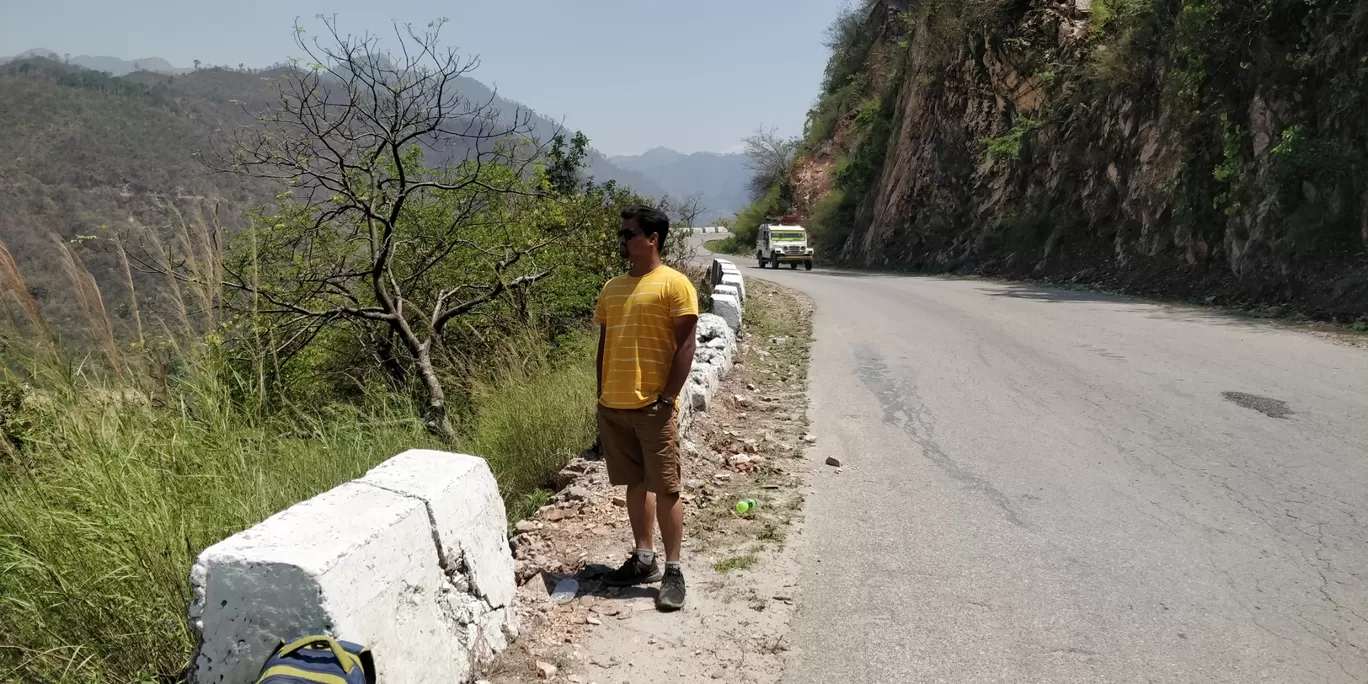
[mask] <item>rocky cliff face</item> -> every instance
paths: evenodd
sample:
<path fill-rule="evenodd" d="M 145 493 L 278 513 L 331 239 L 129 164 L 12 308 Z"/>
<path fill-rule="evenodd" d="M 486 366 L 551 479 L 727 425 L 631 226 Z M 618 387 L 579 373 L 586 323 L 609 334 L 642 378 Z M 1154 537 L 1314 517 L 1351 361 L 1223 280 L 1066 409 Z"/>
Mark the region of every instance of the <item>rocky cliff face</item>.
<path fill-rule="evenodd" d="M 1134 291 L 1266 307 L 1289 307 L 1322 317 L 1354 321 L 1368 311 L 1368 3 L 1277 0 L 1236 3 L 1225 0 L 968 0 L 957 4 L 933 1 L 901 7 L 872 2 L 863 26 L 877 35 L 871 55 L 890 45 L 903 52 L 892 71 L 881 56 L 889 130 L 882 137 L 850 133 L 870 111 L 851 111 L 825 140 L 811 141 L 797 172 L 799 198 L 823 196 L 834 172 L 837 185 L 862 156 L 875 159 L 866 187 L 845 188 L 851 208 L 840 227 L 828 216 L 824 232 L 842 259 L 859 265 L 976 272 L 1097 283 Z"/>

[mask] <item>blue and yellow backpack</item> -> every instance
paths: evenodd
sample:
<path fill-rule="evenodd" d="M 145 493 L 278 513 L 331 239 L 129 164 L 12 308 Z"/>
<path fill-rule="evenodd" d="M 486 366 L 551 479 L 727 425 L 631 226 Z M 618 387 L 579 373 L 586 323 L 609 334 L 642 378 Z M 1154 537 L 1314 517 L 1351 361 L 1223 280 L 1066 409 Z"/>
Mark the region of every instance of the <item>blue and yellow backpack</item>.
<path fill-rule="evenodd" d="M 375 666 L 370 650 L 355 643 L 338 640 L 328 636 L 308 636 L 289 643 L 281 642 L 266 662 L 256 684 L 376 684 Z"/>

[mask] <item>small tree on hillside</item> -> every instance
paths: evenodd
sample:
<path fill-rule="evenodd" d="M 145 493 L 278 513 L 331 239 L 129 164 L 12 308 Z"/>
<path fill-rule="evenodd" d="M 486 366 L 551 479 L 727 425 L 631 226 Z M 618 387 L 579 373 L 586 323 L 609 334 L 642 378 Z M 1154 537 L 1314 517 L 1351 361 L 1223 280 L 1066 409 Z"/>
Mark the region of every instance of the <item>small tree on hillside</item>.
<path fill-rule="evenodd" d="M 537 264 L 537 254 L 570 231 L 565 212 L 558 211 L 544 171 L 532 165 L 542 152 L 532 140 L 528 111 L 499 112 L 493 99 L 470 100 L 462 91 L 462 78 L 479 64 L 439 45 L 440 21 L 421 31 L 396 25 L 397 51 L 382 51 L 375 36 L 343 36 L 328 19 L 325 40 L 307 40 L 296 26 L 297 44 L 312 62 L 295 65 L 274 82 L 278 101 L 254 117 L 257 124 L 227 132 L 217 151 L 222 167 L 230 172 L 283 181 L 291 188 L 274 214 L 261 217 L 239 237 L 224 269 L 225 286 L 239 293 L 236 304 L 272 319 L 279 335 L 306 341 L 331 328 L 381 326 L 403 354 L 387 360 L 422 382 L 425 426 L 450 438 L 446 393 L 432 357 L 452 321 L 547 278 L 552 269 Z M 580 164 L 582 153 L 559 151 L 556 166 Z M 572 172 L 556 167 L 552 175 L 562 179 Z"/>
<path fill-rule="evenodd" d="M 745 147 L 744 154 L 748 157 L 747 164 L 752 173 L 749 188 L 753 201 L 765 196 L 775 184 L 783 187 L 791 184 L 791 163 L 797 148 L 797 140 L 778 136 L 777 129 L 761 127 L 751 136 L 743 140 Z"/>
<path fill-rule="evenodd" d="M 673 207 L 673 213 L 677 226 L 684 228 L 693 228 L 697 222 L 699 217 L 707 211 L 703 194 L 696 193 L 690 195 L 679 201 Z"/>

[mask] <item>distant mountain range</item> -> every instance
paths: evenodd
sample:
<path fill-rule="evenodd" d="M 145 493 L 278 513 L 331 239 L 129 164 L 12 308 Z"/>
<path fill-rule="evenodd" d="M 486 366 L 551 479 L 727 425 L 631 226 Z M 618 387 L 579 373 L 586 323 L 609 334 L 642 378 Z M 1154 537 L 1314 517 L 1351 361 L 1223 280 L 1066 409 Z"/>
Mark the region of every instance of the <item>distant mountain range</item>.
<path fill-rule="evenodd" d="M 145 71 L 168 74 L 179 74 L 191 72 L 194 68 L 177 68 L 163 58 L 151 57 L 129 60 L 108 56 L 99 56 L 83 55 L 67 57 L 50 50 L 39 48 L 30 50 L 13 57 L 0 57 L 0 64 L 16 60 L 41 57 L 97 71 L 105 72 L 115 76 L 122 76 L 138 71 Z"/>
<path fill-rule="evenodd" d="M 666 195 L 679 199 L 699 195 L 706 210 L 703 215 L 710 219 L 721 216 L 730 216 L 747 205 L 746 182 L 749 177 L 744 155 L 703 152 L 686 155 L 664 147 L 657 147 L 639 155 L 607 157 L 595 150 L 590 151 L 586 173 L 599 181 L 613 180 L 630 186 L 643 195 L 660 197 Z M 178 75 L 193 73 L 195 68 L 177 67 L 162 57 L 127 59 L 112 56 L 62 55 L 51 50 L 38 48 L 10 57 L 0 57 L 0 64 L 33 59 L 46 59 L 119 77 L 139 72 Z M 538 137 L 545 139 L 561 128 L 553 119 L 534 114 L 532 124 Z M 483 84 L 472 79 L 464 79 L 462 86 L 473 99 L 492 97 L 493 92 Z M 509 114 L 522 105 L 502 97 L 495 97 L 496 106 Z"/>
<path fill-rule="evenodd" d="M 709 220 L 716 217 L 731 215 L 748 205 L 747 182 L 750 176 L 745 155 L 703 152 L 686 155 L 664 147 L 657 147 L 640 155 L 608 157 L 608 162 L 626 171 L 639 173 L 661 188 L 672 197 L 683 198 L 693 195 L 701 195 L 706 210 L 703 215 Z"/>
<path fill-rule="evenodd" d="M 701 196 L 708 220 L 720 216 L 729 216 L 747 205 L 746 182 L 749 177 L 744 155 L 703 152 L 686 155 L 664 147 L 657 147 L 639 155 L 609 157 L 591 149 L 586 172 L 598 181 L 614 180 L 631 186 L 642 195 L 659 197 L 665 195 L 680 199 L 695 195 Z M 194 73 L 196 69 L 175 66 L 162 57 L 127 59 L 112 56 L 64 55 L 40 47 L 12 57 L 0 57 L 0 64 L 38 58 L 47 59 L 68 65 L 107 73 L 116 77 L 141 72 L 175 75 Z M 538 137 L 547 138 L 561 127 L 556 121 L 534 113 L 533 126 Z M 473 99 L 492 97 L 493 92 L 483 84 L 472 79 L 464 79 L 462 86 Z M 522 105 L 502 97 L 495 97 L 496 106 L 507 113 Z"/>
<path fill-rule="evenodd" d="M 44 59 L 90 70 L 104 72 L 116 77 L 142 72 L 176 75 L 195 73 L 197 69 L 176 67 L 164 58 L 150 57 L 128 60 L 116 57 L 83 55 L 77 56 L 61 55 L 51 50 L 38 48 L 10 57 L 0 57 L 0 65 L 27 60 Z M 615 166 L 602 153 L 591 149 L 588 156 L 586 174 L 601 182 L 611 180 L 628 185 L 643 195 L 659 197 L 671 192 L 644 174 Z M 495 107 L 506 116 L 511 116 L 515 110 L 532 111 L 519 103 L 500 96 L 482 83 L 471 78 L 462 78 L 461 87 L 472 100 L 483 100 L 493 97 Z M 545 141 L 562 128 L 557 122 L 533 112 L 531 123 L 535 136 Z M 216 68 L 206 65 L 205 71 Z"/>

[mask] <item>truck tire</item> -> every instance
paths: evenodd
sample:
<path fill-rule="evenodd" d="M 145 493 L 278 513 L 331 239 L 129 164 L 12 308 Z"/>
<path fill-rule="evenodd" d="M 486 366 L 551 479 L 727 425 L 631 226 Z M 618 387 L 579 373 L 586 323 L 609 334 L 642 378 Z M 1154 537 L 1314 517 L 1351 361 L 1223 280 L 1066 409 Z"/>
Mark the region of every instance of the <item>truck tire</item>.
<path fill-rule="evenodd" d="M 759 267 L 761 269 L 765 268 L 766 263 L 763 254 L 757 251 L 756 257 L 758 261 Z"/>
<path fill-rule="evenodd" d="M 791 262 L 790 265 L 792 270 L 796 270 L 798 266 L 798 262 Z"/>
<path fill-rule="evenodd" d="M 812 270 L 813 266 L 813 262 L 810 260 L 808 260 L 804 262 L 805 270 L 809 270 L 808 271 Z"/>
<path fill-rule="evenodd" d="M 777 254 L 772 256 L 771 260 L 771 264 L 773 268 L 777 270 L 781 267 L 781 263 L 779 258 Z"/>

